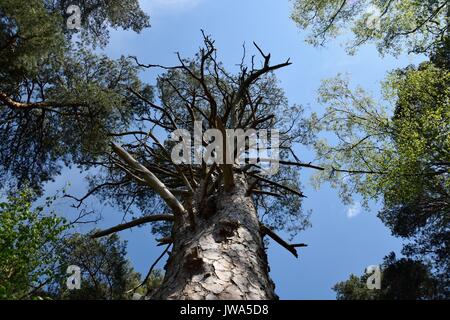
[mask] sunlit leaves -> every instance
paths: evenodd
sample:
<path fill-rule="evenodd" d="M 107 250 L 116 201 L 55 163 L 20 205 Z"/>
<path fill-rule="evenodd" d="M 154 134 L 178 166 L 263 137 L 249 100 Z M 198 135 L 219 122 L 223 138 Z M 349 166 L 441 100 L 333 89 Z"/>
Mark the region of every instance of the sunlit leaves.
<path fill-rule="evenodd" d="M 54 266 L 57 260 L 55 250 L 59 242 L 61 235 L 68 227 L 67 222 L 62 218 L 57 217 L 54 213 L 44 214 L 44 207 L 33 208 L 30 200 L 32 196 L 30 191 L 26 190 L 15 196 L 8 197 L 8 202 L 0 202 L 0 299 L 15 299 L 35 297 L 39 294 L 39 289 L 56 274 Z"/>
<path fill-rule="evenodd" d="M 307 40 L 314 45 L 321 45 L 330 38 L 351 30 L 354 36 L 348 43 L 347 47 L 352 54 L 361 45 L 370 42 L 375 42 L 379 51 L 383 53 L 392 53 L 397 54 L 405 50 L 409 52 L 420 53 L 428 53 L 435 48 L 448 31 L 448 15 L 449 5 L 447 0 L 434 1 L 396 0 L 342 0 L 328 1 L 294 0 L 294 9 L 291 18 L 303 29 L 309 29 L 310 34 Z"/>

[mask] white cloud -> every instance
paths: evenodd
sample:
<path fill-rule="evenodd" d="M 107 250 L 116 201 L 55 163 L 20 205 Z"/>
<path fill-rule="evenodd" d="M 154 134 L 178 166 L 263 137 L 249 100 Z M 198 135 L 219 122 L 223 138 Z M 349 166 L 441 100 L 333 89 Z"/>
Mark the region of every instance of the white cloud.
<path fill-rule="evenodd" d="M 346 214 L 348 218 L 353 218 L 357 216 L 361 213 L 362 209 L 361 203 L 360 202 L 356 202 L 350 206 L 347 210 L 347 212 Z"/>

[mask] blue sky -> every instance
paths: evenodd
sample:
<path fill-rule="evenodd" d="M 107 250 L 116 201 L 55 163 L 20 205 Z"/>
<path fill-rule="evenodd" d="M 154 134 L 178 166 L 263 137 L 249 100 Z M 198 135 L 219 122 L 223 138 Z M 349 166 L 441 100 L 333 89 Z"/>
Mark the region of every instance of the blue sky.
<path fill-rule="evenodd" d="M 339 73 L 348 73 L 354 84 L 360 85 L 377 97 L 380 87 L 380 82 L 388 71 L 416 62 L 416 58 L 403 56 L 397 59 L 390 57 L 381 58 L 373 46 L 362 47 L 355 56 L 348 56 L 338 41 L 334 41 L 324 48 L 314 48 L 303 42 L 304 35 L 289 18 L 291 5 L 289 1 L 258 0 L 141 0 L 142 6 L 151 18 L 152 27 L 139 34 L 121 31 L 112 31 L 110 44 L 104 52 L 115 59 L 121 55 L 136 55 L 141 62 L 168 65 L 175 65 L 177 61 L 174 53 L 178 51 L 186 58 L 194 55 L 202 43 L 201 28 L 213 37 L 219 50 L 218 56 L 230 69 L 241 60 L 242 44 L 246 43 L 249 51 L 254 40 L 263 50 L 272 54 L 273 62 L 281 62 L 290 57 L 293 65 L 276 73 L 291 104 L 300 104 L 312 111 L 321 111 L 321 106 L 317 104 L 317 92 L 321 79 L 332 77 Z M 296 237 L 295 242 L 306 242 L 310 246 L 301 250 L 299 259 L 295 259 L 288 251 L 271 242 L 268 253 L 271 267 L 271 275 L 276 284 L 276 290 L 281 299 L 334 299 L 335 295 L 331 288 L 336 282 L 347 279 L 350 273 L 361 274 L 366 266 L 380 263 L 383 257 L 391 251 L 399 252 L 401 245 L 400 240 L 393 238 L 375 215 L 380 204 L 373 203 L 370 212 L 364 212 L 356 202 L 354 206 L 344 206 L 338 197 L 337 192 L 325 185 L 318 190 L 313 189 L 309 182 L 309 172 L 305 171 L 302 180 L 307 198 L 304 202 L 304 210 L 312 209 L 312 227 Z M 156 246 L 148 226 L 120 233 L 122 239 L 127 239 L 129 257 L 136 269 L 143 274 L 160 253 L 162 249 Z M 70 183 L 69 194 L 82 195 L 88 190 L 80 172 L 67 169 L 57 180 L 46 187 L 50 195 Z M 92 198 L 89 206 L 101 212 L 103 219 L 99 227 L 111 226 L 121 222 L 122 214 L 113 208 L 102 205 Z M 313 154 L 310 150 L 298 149 L 297 153 L 305 162 L 313 160 Z M 57 207 L 68 215 L 73 213 L 69 207 L 70 202 L 60 200 Z M 143 73 L 143 80 L 154 84 L 155 71 Z"/>

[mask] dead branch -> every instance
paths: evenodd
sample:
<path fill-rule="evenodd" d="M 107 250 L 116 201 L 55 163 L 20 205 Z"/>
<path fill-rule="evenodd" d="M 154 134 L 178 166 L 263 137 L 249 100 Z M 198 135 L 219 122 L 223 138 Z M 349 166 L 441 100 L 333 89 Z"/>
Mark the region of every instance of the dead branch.
<path fill-rule="evenodd" d="M 294 246 L 288 243 L 280 237 L 273 231 L 267 227 L 263 225 L 260 226 L 260 231 L 263 236 L 267 235 L 268 236 L 272 238 L 272 239 L 290 252 L 297 258 L 298 258 L 298 254 Z"/>
<path fill-rule="evenodd" d="M 96 186 L 90 190 L 83 196 L 80 198 L 70 195 L 65 195 L 62 197 L 72 199 L 78 202 L 78 203 L 79 204 L 71 206 L 77 209 L 79 209 L 85 200 L 89 197 L 97 192 L 101 189 L 105 187 L 115 187 L 120 186 L 126 184 L 130 182 L 129 180 L 124 180 L 126 181 L 116 182 L 107 182 Z"/>
<path fill-rule="evenodd" d="M 318 170 L 323 171 L 325 170 L 325 168 L 314 165 L 310 163 L 305 163 L 292 161 L 278 160 L 277 161 L 278 163 L 282 165 L 296 166 L 300 167 L 304 167 Z M 251 158 L 248 160 L 255 160 L 258 162 L 273 162 L 274 160 L 275 159 L 265 158 Z"/>
<path fill-rule="evenodd" d="M 283 196 L 283 195 L 278 193 L 267 191 L 256 189 L 252 189 L 247 192 L 248 195 L 254 194 L 258 194 L 272 196 L 282 198 Z"/>
<path fill-rule="evenodd" d="M 174 221 L 174 216 L 172 215 L 150 215 L 133 220 L 127 223 L 121 224 L 118 225 L 108 229 L 97 232 L 90 237 L 94 238 L 98 238 L 118 232 L 124 230 L 132 228 L 143 224 L 151 222 L 166 221 Z"/>
<path fill-rule="evenodd" d="M 249 172 L 247 172 L 247 174 L 270 185 L 274 186 L 278 188 L 283 189 L 299 196 L 300 197 L 307 197 L 300 192 L 291 188 L 278 183 L 267 179 L 260 176 L 256 174 Z"/>

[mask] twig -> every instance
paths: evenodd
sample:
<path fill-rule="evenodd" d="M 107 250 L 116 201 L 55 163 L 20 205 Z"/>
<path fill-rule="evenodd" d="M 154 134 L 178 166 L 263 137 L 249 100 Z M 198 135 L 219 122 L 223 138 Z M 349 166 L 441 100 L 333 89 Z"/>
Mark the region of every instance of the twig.
<path fill-rule="evenodd" d="M 135 291 L 139 288 L 143 286 L 147 281 L 151 275 L 151 274 L 153 271 L 153 270 L 158 263 L 168 251 L 170 248 L 172 244 L 173 243 L 170 243 L 152 265 L 149 270 L 145 278 L 142 282 L 141 284 L 140 284 L 136 287 L 135 288 L 128 291 L 126 292 L 129 293 Z"/>
<path fill-rule="evenodd" d="M 267 179 L 255 174 L 248 172 L 247 174 L 253 177 L 269 184 L 285 190 L 295 194 L 301 197 L 307 197 L 300 192 L 291 188 L 278 183 Z"/>

